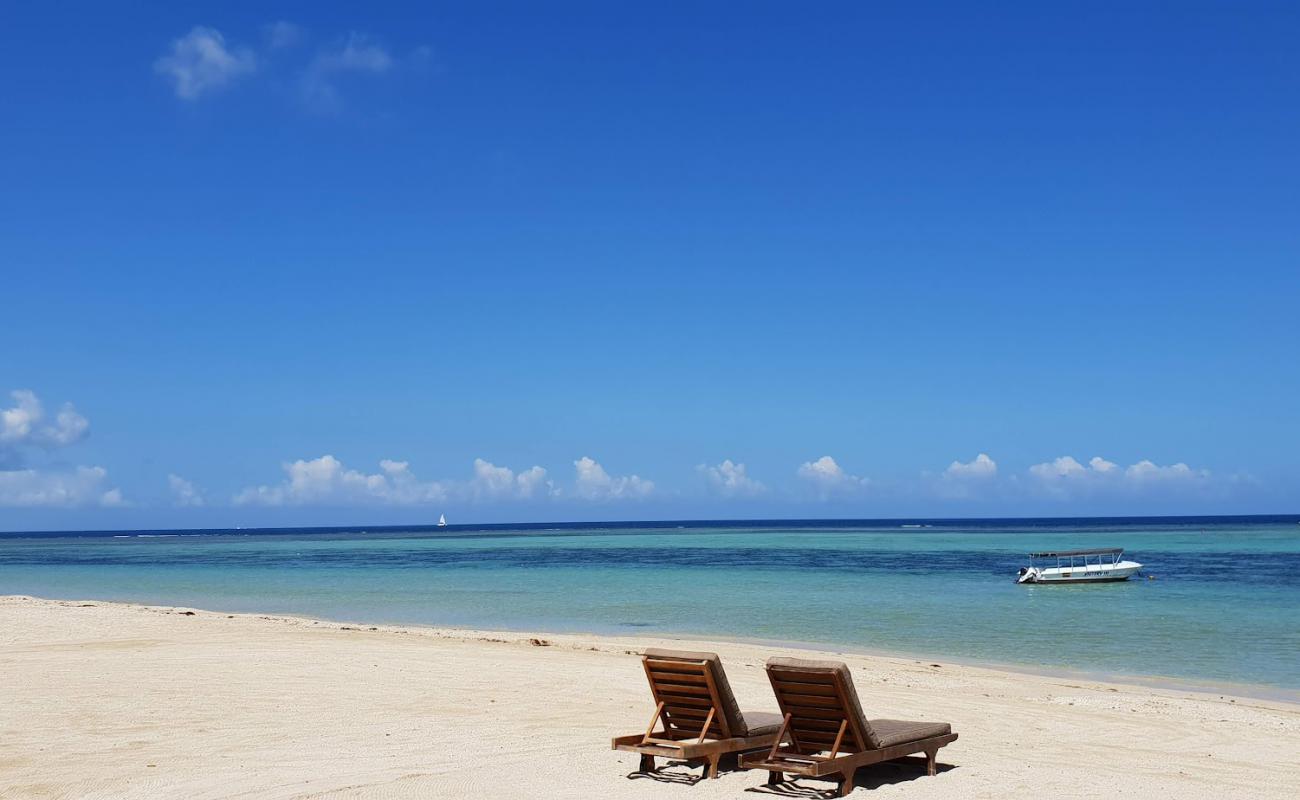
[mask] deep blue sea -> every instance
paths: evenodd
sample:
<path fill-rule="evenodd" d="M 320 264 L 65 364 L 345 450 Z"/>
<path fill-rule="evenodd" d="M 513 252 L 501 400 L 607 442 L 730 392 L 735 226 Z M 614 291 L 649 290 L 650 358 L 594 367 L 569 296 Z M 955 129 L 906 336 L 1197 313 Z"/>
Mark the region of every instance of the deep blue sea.
<path fill-rule="evenodd" d="M 634 523 L 429 529 L 95 532 L 0 534 L 0 593 L 182 605 L 218 610 L 293 613 L 351 621 L 601 633 L 653 632 L 804 643 L 844 649 L 1132 676 L 1166 676 L 1206 684 L 1238 683 L 1300 691 L 1300 517 L 927 521 Z M 1115 546 L 1146 566 L 1141 580 L 1090 586 L 1020 586 L 1012 582 L 1028 551 Z"/>

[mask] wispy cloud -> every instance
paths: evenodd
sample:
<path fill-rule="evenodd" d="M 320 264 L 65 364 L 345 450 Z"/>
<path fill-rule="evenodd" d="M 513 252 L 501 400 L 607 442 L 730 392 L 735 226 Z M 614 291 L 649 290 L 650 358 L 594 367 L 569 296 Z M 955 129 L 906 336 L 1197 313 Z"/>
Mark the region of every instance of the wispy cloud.
<path fill-rule="evenodd" d="M 257 69 L 257 59 L 249 48 L 227 46 L 224 36 L 217 29 L 196 25 L 189 33 L 173 41 L 169 52 L 154 62 L 154 71 L 171 81 L 177 97 L 187 101 L 195 101 L 205 94 L 221 89 L 241 78 L 250 75 Z"/>
<path fill-rule="evenodd" d="M 341 41 L 318 52 L 303 73 L 301 83 L 304 100 L 314 109 L 330 111 L 337 110 L 341 102 L 338 81 L 348 74 L 377 76 L 389 72 L 394 66 L 395 62 L 390 52 L 371 37 L 353 31 Z"/>
<path fill-rule="evenodd" d="M 271 50 L 277 50 L 292 47 L 302 42 L 305 37 L 305 32 L 300 26 L 285 20 L 279 20 L 263 27 L 263 33 L 267 48 Z"/>
<path fill-rule="evenodd" d="M 304 106 L 316 111 L 337 112 L 343 108 L 346 83 L 355 79 L 380 77 L 403 68 L 420 73 L 431 57 L 432 48 L 420 45 L 401 58 L 374 36 L 354 31 L 323 44 L 307 47 L 311 43 L 307 31 L 295 22 L 278 20 L 262 26 L 257 48 L 230 43 L 222 32 L 213 27 L 198 25 L 182 36 L 172 41 L 168 50 L 153 62 L 154 71 L 169 81 L 177 97 L 188 102 L 193 102 L 255 74 L 262 76 L 272 86 L 288 83 Z"/>
<path fill-rule="evenodd" d="M 202 492 L 190 481 L 174 474 L 168 474 L 168 484 L 173 500 L 173 504 L 178 507 L 197 507 L 205 505 L 205 499 Z"/>

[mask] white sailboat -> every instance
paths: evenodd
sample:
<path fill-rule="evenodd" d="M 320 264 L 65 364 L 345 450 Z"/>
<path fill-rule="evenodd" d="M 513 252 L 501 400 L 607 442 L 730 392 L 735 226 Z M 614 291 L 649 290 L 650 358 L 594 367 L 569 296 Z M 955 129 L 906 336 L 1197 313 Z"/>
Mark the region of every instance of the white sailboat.
<path fill-rule="evenodd" d="M 447 527 L 447 522 L 445 516 L 446 515 L 441 513 L 437 525 L 439 527 Z"/>

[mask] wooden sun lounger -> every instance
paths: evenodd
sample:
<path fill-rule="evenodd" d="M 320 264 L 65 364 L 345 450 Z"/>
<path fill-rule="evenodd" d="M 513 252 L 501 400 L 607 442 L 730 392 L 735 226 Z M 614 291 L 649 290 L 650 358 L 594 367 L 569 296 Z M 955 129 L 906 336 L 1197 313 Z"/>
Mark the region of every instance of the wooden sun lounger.
<path fill-rule="evenodd" d="M 783 773 L 809 777 L 840 776 L 840 797 L 853 791 L 856 768 L 924 752 L 928 775 L 935 775 L 937 749 L 958 739 L 948 723 L 928 723 L 864 718 L 848 667 L 841 662 L 779 658 L 771 658 L 766 668 L 784 718 L 778 738 L 767 751 L 740 756 L 739 768 L 769 770 L 768 784 L 775 785 L 784 781 Z"/>
<path fill-rule="evenodd" d="M 719 657 L 712 653 L 667 650 L 652 648 L 645 650 L 643 665 L 656 705 L 646 732 L 617 737 L 612 740 L 612 749 L 640 753 L 640 771 L 647 772 L 655 769 L 655 756 L 703 764 L 708 778 L 716 778 L 719 762 L 724 755 L 765 748 L 775 743 L 781 717 L 774 714 L 741 713 L 732 693 Z"/>

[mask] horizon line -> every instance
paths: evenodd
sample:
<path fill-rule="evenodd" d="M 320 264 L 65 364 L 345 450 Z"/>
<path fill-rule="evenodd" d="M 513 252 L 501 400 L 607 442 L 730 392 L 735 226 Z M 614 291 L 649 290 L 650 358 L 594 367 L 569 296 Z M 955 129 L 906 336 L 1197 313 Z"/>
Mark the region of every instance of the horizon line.
<path fill-rule="evenodd" d="M 788 526 L 811 528 L 844 526 L 873 527 L 892 525 L 962 524 L 971 525 L 1046 523 L 1068 524 L 1113 522 L 1167 524 L 1197 521 L 1213 523 L 1232 522 L 1300 522 L 1300 513 L 1266 513 L 1260 514 L 1054 516 L 942 517 L 901 517 L 855 518 L 831 517 L 684 519 L 512 522 L 402 525 L 397 524 L 329 526 L 225 526 L 202 528 L 143 528 L 34 530 L 0 530 L 0 537 L 49 536 L 75 534 L 85 537 L 117 535 L 125 533 L 149 534 L 154 533 L 209 534 L 229 533 L 252 534 L 272 534 L 288 532 L 333 533 L 362 532 L 433 532 L 458 533 L 485 531 L 622 528 L 668 528 L 689 527 L 722 528 Z"/>

